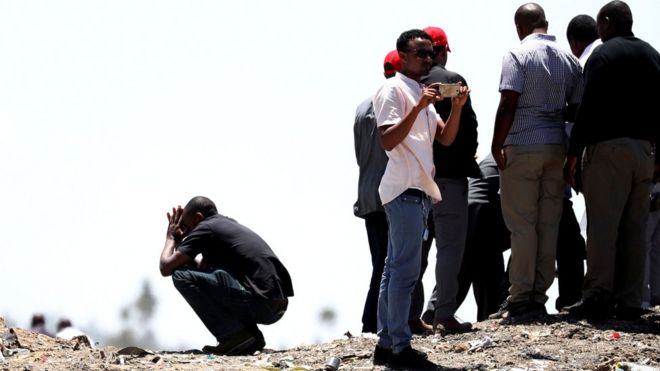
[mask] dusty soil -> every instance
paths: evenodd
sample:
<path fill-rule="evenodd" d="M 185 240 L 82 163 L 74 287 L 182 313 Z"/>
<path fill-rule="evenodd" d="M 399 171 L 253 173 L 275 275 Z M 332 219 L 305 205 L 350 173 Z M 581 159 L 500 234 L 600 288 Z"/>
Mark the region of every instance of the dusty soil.
<path fill-rule="evenodd" d="M 466 334 L 419 336 L 413 337 L 413 346 L 428 353 L 430 359 L 438 364 L 440 370 L 634 370 L 642 371 L 660 370 L 660 307 L 656 307 L 639 321 L 606 321 L 594 322 L 578 321 L 564 314 L 560 314 L 521 318 L 514 320 L 492 320 L 476 323 L 473 331 Z M 386 368 L 373 366 L 371 357 L 376 340 L 374 336 L 353 336 L 349 334 L 332 342 L 298 347 L 282 351 L 265 350 L 252 356 L 232 357 L 209 355 L 196 351 L 180 352 L 152 351 L 134 347 L 120 349 L 113 347 L 91 348 L 82 338 L 69 341 L 31 333 L 19 328 L 7 328 L 0 317 L 0 335 L 3 355 L 0 359 L 0 370 L 151 370 L 155 369 L 192 370 L 323 370 L 329 357 L 337 357 L 341 360 L 339 370 L 381 370 Z"/>

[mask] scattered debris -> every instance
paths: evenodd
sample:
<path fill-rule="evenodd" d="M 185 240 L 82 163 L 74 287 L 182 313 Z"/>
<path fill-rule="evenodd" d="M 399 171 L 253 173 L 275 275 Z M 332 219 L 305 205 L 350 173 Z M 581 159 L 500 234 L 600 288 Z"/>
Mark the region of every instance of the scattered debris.
<path fill-rule="evenodd" d="M 469 342 L 470 346 L 470 348 L 466 352 L 470 353 L 482 350 L 489 347 L 494 347 L 495 345 L 493 341 L 489 336 L 485 336 L 485 337 L 479 340 L 477 340 Z"/>
<path fill-rule="evenodd" d="M 556 314 L 506 322 L 490 320 L 475 323 L 473 332 L 459 334 L 412 336 L 412 347 L 428 354 L 429 359 L 446 369 L 478 371 L 536 371 L 567 370 L 628 371 L 660 371 L 660 358 L 657 347 L 660 342 L 660 307 L 656 307 L 652 312 L 638 321 L 604 321 L 594 322 L 578 321 L 565 314 Z M 93 348 L 81 341 L 52 338 L 17 328 L 6 328 L 0 317 L 0 370 L 66 370 L 70 369 L 116 371 L 129 369 L 139 371 L 159 369 L 191 371 L 197 370 L 262 371 L 300 371 L 385 370 L 380 366 L 373 366 L 372 354 L 378 338 L 371 334 L 353 335 L 348 332 L 336 340 L 327 343 L 301 346 L 281 351 L 266 348 L 256 355 L 230 357 L 204 354 L 195 349 L 178 351 L 154 351 L 136 346 L 121 348 L 106 346 Z M 333 357 L 339 361 L 334 369 L 335 363 L 330 362 Z"/>

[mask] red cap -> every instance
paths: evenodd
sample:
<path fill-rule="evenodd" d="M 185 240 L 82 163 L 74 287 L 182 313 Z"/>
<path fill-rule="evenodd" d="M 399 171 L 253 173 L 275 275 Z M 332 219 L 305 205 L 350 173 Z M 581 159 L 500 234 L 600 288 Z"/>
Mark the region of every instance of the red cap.
<path fill-rule="evenodd" d="M 386 55 L 384 61 L 384 72 L 386 76 L 393 75 L 401 69 L 401 64 L 400 57 L 397 50 L 393 50 Z"/>
<path fill-rule="evenodd" d="M 446 34 L 444 30 L 438 27 L 427 27 L 423 30 L 431 37 L 433 46 L 446 46 L 447 51 L 451 51 L 449 47 L 447 38 Z"/>

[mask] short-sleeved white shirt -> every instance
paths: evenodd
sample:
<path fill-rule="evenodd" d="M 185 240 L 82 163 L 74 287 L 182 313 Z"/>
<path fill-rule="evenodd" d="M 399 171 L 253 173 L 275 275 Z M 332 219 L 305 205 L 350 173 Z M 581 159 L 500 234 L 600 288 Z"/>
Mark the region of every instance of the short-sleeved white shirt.
<path fill-rule="evenodd" d="M 403 141 L 390 151 L 385 151 L 389 159 L 386 169 L 379 186 L 379 192 L 383 205 L 391 201 L 409 188 L 415 188 L 424 191 L 435 203 L 441 200 L 440 191 L 433 179 L 435 170 L 433 160 L 433 142 L 437 128 L 437 123 L 440 118 L 432 104 L 418 114 L 409 133 Z M 388 79 L 376 93 L 373 99 L 375 115 L 378 127 L 397 124 L 409 113 L 420 99 L 422 94 L 422 84 L 402 74 L 398 73 L 393 77 Z"/>

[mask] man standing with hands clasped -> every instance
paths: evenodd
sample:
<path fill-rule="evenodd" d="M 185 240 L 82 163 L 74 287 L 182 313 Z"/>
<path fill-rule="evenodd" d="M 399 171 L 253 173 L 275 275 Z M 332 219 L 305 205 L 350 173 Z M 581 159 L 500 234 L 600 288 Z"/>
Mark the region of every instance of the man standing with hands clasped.
<path fill-rule="evenodd" d="M 419 275 L 422 245 L 426 229 L 425 223 L 431 203 L 441 201 L 440 191 L 434 180 L 433 141 L 437 140 L 447 146 L 454 141 L 458 128 L 461 109 L 467 99 L 470 90 L 461 86 L 458 97 L 452 98 L 452 113 L 445 124 L 433 107 L 433 103 L 443 98 L 439 93 L 437 85 L 425 86 L 420 83 L 420 79 L 429 72 L 435 54 L 430 36 L 421 30 L 404 31 L 397 40 L 397 47 L 401 60 L 401 71 L 385 82 L 374 96 L 374 110 L 383 145 L 389 160 L 379 187 L 379 192 L 389 222 L 389 241 L 384 271 L 380 287 L 378 309 L 378 342 L 375 349 L 373 361 L 375 365 L 389 364 L 392 368 L 425 369 L 436 367 L 425 355 L 410 346 L 411 332 L 408 323 L 411 293 Z"/>

